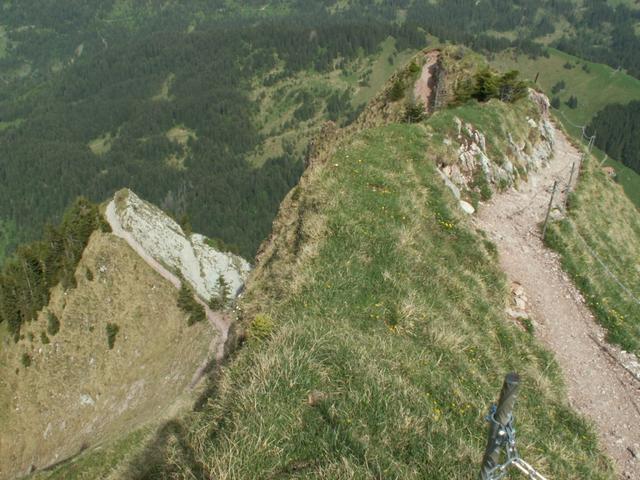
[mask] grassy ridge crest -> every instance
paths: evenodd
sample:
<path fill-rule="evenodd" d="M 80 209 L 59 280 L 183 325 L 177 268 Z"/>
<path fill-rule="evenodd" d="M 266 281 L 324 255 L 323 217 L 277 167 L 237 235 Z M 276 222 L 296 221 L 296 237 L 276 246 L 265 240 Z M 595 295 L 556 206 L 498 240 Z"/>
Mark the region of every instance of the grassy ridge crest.
<path fill-rule="evenodd" d="M 599 452 L 593 432 L 565 403 L 558 366 L 530 335 L 505 319 L 506 285 L 490 244 L 471 228 L 458 211 L 452 196 L 446 191 L 428 155 L 428 138 L 422 125 L 391 124 L 348 135 L 306 173 L 300 186 L 290 193 L 278 217 L 271 242 L 265 247 L 242 306 L 249 334 L 245 346 L 223 372 L 215 392 L 200 410 L 185 418 L 129 467 L 133 478 L 189 478 L 193 475 L 217 478 L 470 478 L 476 473 L 485 440 L 484 416 L 505 372 L 516 369 L 524 376 L 524 388 L 517 412 L 521 453 L 547 475 L 557 478 L 614 478 L 608 462 Z M 251 333 L 259 318 L 260 336 Z"/>

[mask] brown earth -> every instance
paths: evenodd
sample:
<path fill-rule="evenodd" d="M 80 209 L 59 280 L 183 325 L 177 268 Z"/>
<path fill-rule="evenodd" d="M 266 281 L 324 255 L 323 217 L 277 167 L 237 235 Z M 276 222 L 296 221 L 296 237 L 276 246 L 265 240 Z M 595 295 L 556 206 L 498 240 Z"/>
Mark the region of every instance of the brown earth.
<path fill-rule="evenodd" d="M 435 86 L 435 78 L 434 74 L 440 53 L 440 50 L 433 50 L 425 53 L 425 63 L 422 69 L 421 74 L 415 83 L 414 90 L 414 96 L 415 100 L 420 102 L 424 105 L 428 112 L 430 112 L 432 107 L 432 93 Z"/>
<path fill-rule="evenodd" d="M 529 181 L 517 191 L 513 189 L 495 197 L 479 209 L 476 224 L 486 231 L 497 245 L 500 256 L 500 262 L 510 281 L 521 285 L 530 303 L 529 308 L 535 322 L 537 335 L 554 353 L 563 372 L 571 405 L 595 424 L 601 445 L 613 459 L 620 479 L 640 479 L 640 382 L 615 359 L 616 347 L 606 344 L 604 331 L 595 320 L 580 294 L 561 267 L 559 256 L 545 247 L 542 243 L 539 226 L 545 215 L 554 181 L 559 179 L 560 193 L 553 204 L 560 210 L 573 161 L 579 166 L 580 154 L 561 131 L 556 129 L 555 155 L 548 167 L 529 175 Z"/>

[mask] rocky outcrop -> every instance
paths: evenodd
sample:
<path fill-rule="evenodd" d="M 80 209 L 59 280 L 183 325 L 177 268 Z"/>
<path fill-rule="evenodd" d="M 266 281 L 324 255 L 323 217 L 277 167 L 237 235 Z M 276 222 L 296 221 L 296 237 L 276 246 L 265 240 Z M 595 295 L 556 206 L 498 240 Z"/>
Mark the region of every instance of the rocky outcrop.
<path fill-rule="evenodd" d="M 231 253 L 219 251 L 209 245 L 205 236 L 197 234 L 187 236 L 179 225 L 161 210 L 153 205 L 141 199 L 129 190 L 125 189 L 116 193 L 108 208 L 112 208 L 124 230 L 132 235 L 150 256 L 171 271 L 185 279 L 205 301 L 219 294 L 219 280 L 222 276 L 228 287 L 230 294 L 234 296 L 241 291 L 251 268 L 248 262 L 239 256 Z"/>
<path fill-rule="evenodd" d="M 459 200 L 461 191 L 469 191 L 476 186 L 479 174 L 493 190 L 500 190 L 517 184 L 518 178 L 530 171 L 536 171 L 545 165 L 553 156 L 554 130 L 548 115 L 549 101 L 544 95 L 531 90 L 528 98 L 540 109 L 540 115 L 535 118 L 528 116 L 522 119 L 518 129 L 519 136 L 507 131 L 505 138 L 493 139 L 495 144 L 503 145 L 499 152 L 489 153 L 487 137 L 478 127 L 457 117 L 454 118 L 457 132 L 453 138 L 445 138 L 445 146 L 456 149 L 455 161 L 440 164 L 439 167 L 447 185 Z"/>

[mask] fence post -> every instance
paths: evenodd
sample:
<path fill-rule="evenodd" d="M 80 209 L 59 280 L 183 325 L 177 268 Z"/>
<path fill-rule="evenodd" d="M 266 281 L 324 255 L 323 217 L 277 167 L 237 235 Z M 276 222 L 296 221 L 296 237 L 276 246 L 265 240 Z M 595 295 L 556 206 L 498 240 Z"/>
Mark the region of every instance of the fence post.
<path fill-rule="evenodd" d="M 605 155 L 600 165 L 602 167 L 608 159 L 608 154 L 605 154 Z"/>
<path fill-rule="evenodd" d="M 567 186 L 567 192 L 568 194 L 571 190 L 571 184 L 573 179 L 575 168 L 575 162 L 573 162 L 569 179 Z"/>
<path fill-rule="evenodd" d="M 549 216 L 551 211 L 553 202 L 557 187 L 558 182 L 557 179 L 554 183 L 551 197 L 546 214 L 543 228 L 542 237 L 543 241 L 545 238 Z"/>
<path fill-rule="evenodd" d="M 520 378 L 517 373 L 510 373 L 506 375 L 495 412 L 494 417 L 497 423 L 490 422 L 488 439 L 479 476 L 479 480 L 491 480 L 490 471 L 499 464 L 500 458 L 500 439 L 506 434 L 505 427 L 512 418 L 512 414 L 520 382 Z"/>

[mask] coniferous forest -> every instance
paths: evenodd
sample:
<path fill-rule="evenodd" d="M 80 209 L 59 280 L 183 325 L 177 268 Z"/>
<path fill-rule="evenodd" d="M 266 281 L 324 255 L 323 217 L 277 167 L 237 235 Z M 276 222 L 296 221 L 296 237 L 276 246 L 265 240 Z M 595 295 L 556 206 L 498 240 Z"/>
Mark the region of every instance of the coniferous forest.
<path fill-rule="evenodd" d="M 100 0 L 55 2 L 51 0 L 4 1 L 0 25 L 0 260 L 20 242 L 39 238 L 45 223 L 59 221 L 65 208 L 80 194 L 95 202 L 103 201 L 117 189 L 128 187 L 204 234 L 221 239 L 250 259 L 267 234 L 281 199 L 296 182 L 303 168 L 302 154 L 286 149 L 257 166 L 246 160 L 268 137 L 256 120 L 258 108 L 252 94 L 257 85 L 267 88 L 278 80 L 306 72 L 326 72 L 348 68 L 349 62 L 375 54 L 386 37 L 395 37 L 397 51 L 424 48 L 432 38 L 466 44 L 482 52 L 516 48 L 531 55 L 544 55 L 544 42 L 584 57 L 628 69 L 633 75 L 640 76 L 640 42 L 631 27 L 639 18 L 638 10 L 594 0 L 583 1 L 579 8 L 570 0 L 496 0 L 478 5 L 475 0 L 444 0 L 436 3 L 408 0 L 338 2 L 333 0 L 225 1 L 160 1 Z M 347 91 L 335 90 L 320 99 L 302 93 L 293 99 L 299 105 L 288 125 L 291 132 L 318 112 L 326 118 L 345 124 L 358 112 Z M 607 18 L 607 27 L 594 34 L 599 18 Z M 561 19 L 572 26 L 554 36 Z"/>
<path fill-rule="evenodd" d="M 640 174 L 640 134 L 640 101 L 632 101 L 626 105 L 614 104 L 609 105 L 595 115 L 587 130 L 589 135 L 596 134 L 595 145 L 612 156 Z"/>

